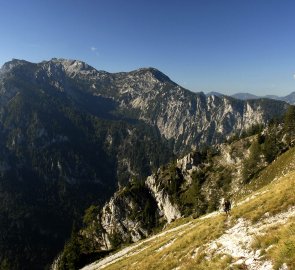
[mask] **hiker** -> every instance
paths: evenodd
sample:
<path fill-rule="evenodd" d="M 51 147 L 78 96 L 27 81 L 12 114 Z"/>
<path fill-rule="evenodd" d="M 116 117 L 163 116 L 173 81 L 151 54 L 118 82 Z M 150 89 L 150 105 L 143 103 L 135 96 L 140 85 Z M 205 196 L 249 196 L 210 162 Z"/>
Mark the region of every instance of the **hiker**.
<path fill-rule="evenodd" d="M 224 208 L 224 212 L 226 213 L 227 216 L 230 212 L 231 208 L 231 203 L 229 199 L 226 199 L 224 202 L 224 206 L 223 204 Z"/>

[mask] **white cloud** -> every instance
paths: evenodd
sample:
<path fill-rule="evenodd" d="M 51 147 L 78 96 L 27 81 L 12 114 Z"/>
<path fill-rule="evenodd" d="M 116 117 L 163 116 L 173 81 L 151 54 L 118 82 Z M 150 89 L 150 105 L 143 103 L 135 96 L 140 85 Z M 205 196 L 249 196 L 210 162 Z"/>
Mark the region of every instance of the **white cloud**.
<path fill-rule="evenodd" d="M 293 79 L 295 79 L 295 73 L 293 73 L 292 77 L 293 75 Z"/>
<path fill-rule="evenodd" d="M 90 50 L 98 57 L 100 56 L 99 51 L 98 53 L 98 48 L 94 46 L 93 46 L 89 48 L 91 49 Z"/>

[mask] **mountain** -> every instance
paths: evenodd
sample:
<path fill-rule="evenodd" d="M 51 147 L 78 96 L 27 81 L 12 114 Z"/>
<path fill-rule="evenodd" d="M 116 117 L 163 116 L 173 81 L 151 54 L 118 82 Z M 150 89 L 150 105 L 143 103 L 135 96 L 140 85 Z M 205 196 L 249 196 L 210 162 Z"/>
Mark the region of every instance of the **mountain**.
<path fill-rule="evenodd" d="M 67 258 L 76 257 L 76 268 L 82 267 L 93 258 L 105 255 L 109 252 L 117 249 L 121 245 L 139 241 L 160 230 L 172 222 L 183 217 L 192 216 L 196 218 L 207 213 L 220 209 L 224 199 L 230 197 L 236 200 L 267 184 L 284 171 L 295 170 L 293 159 L 294 155 L 294 149 L 280 157 L 288 148 L 288 136 L 285 132 L 286 128 L 280 124 L 274 123 L 265 129 L 252 134 L 250 133 L 244 138 L 199 151 L 195 151 L 160 168 L 143 182 L 133 181 L 118 190 L 114 195 L 101 209 L 90 207 L 85 215 L 83 228 L 70 241 L 55 263 L 55 269 L 61 269 L 71 261 Z M 281 168 L 277 168 L 279 163 Z M 78 254 L 75 250 L 79 250 Z"/>
<path fill-rule="evenodd" d="M 51 62 L 36 64 L 16 60 L 5 65 L 1 70 L 0 89 L 0 147 L 1 151 L 0 162 L 0 230 L 1 235 L 0 248 L 0 265 L 5 262 L 13 269 L 44 269 L 45 265 L 50 263 L 63 246 L 66 239 L 70 237 L 71 230 L 78 226 L 84 211 L 91 204 L 102 205 L 114 193 L 118 186 L 128 182 L 130 177 L 143 178 L 149 175 L 153 169 L 168 161 L 173 155 L 167 142 L 162 137 L 157 129 L 141 121 L 124 120 L 108 112 L 113 108 L 114 101 L 100 97 L 90 96 L 79 91 L 72 80 L 67 78 L 64 68 Z"/>
<path fill-rule="evenodd" d="M 220 97 L 224 95 L 220 93 L 215 91 L 210 91 L 212 92 L 209 92 L 205 95 L 208 96 L 212 96 L 212 95 Z"/>
<path fill-rule="evenodd" d="M 258 99 L 261 97 L 252 94 L 246 93 L 237 93 L 232 95 L 230 95 L 234 98 L 244 100 L 254 99 Z"/>
<path fill-rule="evenodd" d="M 295 103 L 295 92 L 293 92 L 288 95 L 284 96 L 271 95 L 259 96 L 258 96 L 248 93 L 238 93 L 231 95 L 231 97 L 242 100 L 258 99 L 265 98 L 276 100 L 284 101 L 292 105 L 294 105 Z"/>
<path fill-rule="evenodd" d="M 111 74 L 103 71 L 98 71 L 83 62 L 71 60 L 56 59 L 50 61 L 34 64 L 19 60 L 15 60 L 4 65 L 1 73 L 8 74 L 10 70 L 22 76 L 24 80 L 38 88 L 47 87 L 46 94 L 53 94 L 62 98 L 79 109 L 96 116 L 109 119 L 127 119 L 140 120 L 149 125 L 155 126 L 165 139 L 174 141 L 175 152 L 180 152 L 186 149 L 190 149 L 192 145 L 209 144 L 220 142 L 233 133 L 246 129 L 255 124 L 269 121 L 274 116 L 281 115 L 286 108 L 286 104 L 269 100 L 237 101 L 229 97 L 206 96 L 202 93 L 193 93 L 177 85 L 161 72 L 153 68 L 145 68 L 134 71 Z M 6 93 L 6 98 L 12 97 L 15 93 L 11 90 Z"/>
<path fill-rule="evenodd" d="M 110 111 L 116 111 L 120 116 L 129 117 L 133 119 L 140 119 L 147 123 L 157 127 L 162 135 L 167 139 L 172 139 L 176 141 L 176 150 L 192 144 L 219 142 L 234 129 L 238 130 L 249 127 L 261 120 L 265 121 L 269 118 L 265 111 L 268 107 L 278 107 L 270 115 L 280 114 L 285 105 L 277 103 L 273 106 L 269 106 L 273 101 L 239 102 L 226 97 L 207 97 L 202 93 L 193 93 L 180 87 L 174 83 L 165 75 L 153 68 L 142 69 L 127 73 L 111 74 L 93 69 L 86 64 L 78 61 L 61 60 L 56 59 L 36 65 L 36 70 L 30 76 L 35 78 L 37 84 L 52 80 L 50 84 L 66 96 L 70 97 L 72 102 L 86 110 L 99 116 L 113 117 Z M 105 108 L 98 109 L 95 103 L 104 104 Z M 253 117 L 249 115 L 253 110 L 257 114 Z M 215 114 L 214 120 L 209 116 Z M 261 112 L 257 109 L 262 106 Z M 90 101 L 94 103 L 89 107 Z M 85 109 L 85 103 L 89 106 Z M 196 129 L 198 132 L 190 132 Z"/>
<path fill-rule="evenodd" d="M 101 209 L 118 188 L 127 187 L 126 193 L 130 193 L 133 200 L 138 201 L 139 209 L 145 211 L 144 223 L 147 233 L 159 219 L 150 215 L 157 200 L 140 185 L 161 166 L 167 163 L 177 155 L 182 155 L 194 148 L 221 142 L 235 134 L 239 134 L 257 124 L 266 123 L 275 117 L 280 117 L 286 110 L 288 106 L 285 102 L 269 100 L 242 101 L 227 97 L 206 96 L 202 93 L 193 93 L 177 85 L 164 74 L 153 68 L 145 68 L 129 72 L 111 73 L 97 70 L 85 63 L 77 60 L 54 59 L 37 64 L 15 59 L 3 65 L 0 71 L 0 230 L 1 235 L 0 250 L 0 265 L 9 269 L 42 269 L 48 265 L 62 248 L 66 240 L 81 227 L 81 217 L 86 209 L 93 205 Z M 148 198 L 149 206 L 142 201 L 142 197 Z M 173 174 L 178 178 L 178 172 L 173 169 Z M 178 188 L 171 185 L 168 190 Z M 119 239 L 113 238 L 114 244 Z"/>
<path fill-rule="evenodd" d="M 236 193 L 233 202 L 233 206 L 229 216 L 219 210 L 195 219 L 191 217 L 181 218 L 171 223 L 161 232 L 127 247 L 101 260 L 84 267 L 83 270 L 104 269 L 214 269 L 294 269 L 295 265 L 295 250 L 294 225 L 295 211 L 294 186 L 295 166 L 294 159 L 295 149 L 293 148 L 282 155 L 266 168 L 259 175 L 251 184 L 246 186 Z"/>
<path fill-rule="evenodd" d="M 267 95 L 264 97 L 276 100 L 280 100 L 283 98 L 276 95 Z"/>
<path fill-rule="evenodd" d="M 294 106 L 295 102 L 295 92 L 293 92 L 288 95 L 282 98 L 279 99 L 282 100 L 289 103 L 289 104 L 293 104 Z"/>

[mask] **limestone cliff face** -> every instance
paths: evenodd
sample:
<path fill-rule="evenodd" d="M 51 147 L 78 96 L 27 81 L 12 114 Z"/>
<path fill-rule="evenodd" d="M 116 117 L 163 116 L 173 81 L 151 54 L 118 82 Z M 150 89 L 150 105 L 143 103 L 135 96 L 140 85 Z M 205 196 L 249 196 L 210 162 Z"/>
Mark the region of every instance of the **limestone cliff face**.
<path fill-rule="evenodd" d="M 155 69 L 149 68 L 127 73 L 113 74 L 113 82 L 117 91 L 117 97 L 122 111 L 130 110 L 134 111 L 138 118 L 157 127 L 162 135 L 167 139 L 173 139 L 176 143 L 175 151 L 191 148 L 192 145 L 219 143 L 226 138 L 236 132 L 240 132 L 258 123 L 265 123 L 275 115 L 285 110 L 286 104 L 267 99 L 243 101 L 225 96 L 206 95 L 202 93 L 193 93 L 172 82 L 169 78 Z"/>
<path fill-rule="evenodd" d="M 168 223 L 182 216 L 178 208 L 177 204 L 173 204 L 170 199 L 168 194 L 163 187 L 161 187 L 160 183 L 157 182 L 157 177 L 154 175 L 147 177 L 146 183 L 156 201 L 157 201 L 157 205 L 160 212 L 164 217 Z"/>
<path fill-rule="evenodd" d="M 142 69 L 128 73 L 113 74 L 113 82 L 117 91 L 117 97 L 122 111 L 132 111 L 136 114 L 138 118 L 157 127 L 162 135 L 167 139 L 173 139 L 176 143 L 176 151 L 192 145 L 220 143 L 224 139 L 236 132 L 240 132 L 258 123 L 264 123 L 271 119 L 274 115 L 279 114 L 286 109 L 286 104 L 272 100 L 265 99 L 244 101 L 225 96 L 206 95 L 202 93 L 193 93 L 172 82 L 169 78 L 155 69 L 150 68 L 148 69 Z"/>
<path fill-rule="evenodd" d="M 128 186 L 120 188 L 113 196 L 103 207 L 93 224 L 92 224 L 81 233 L 88 239 L 93 239 L 94 244 L 98 249 L 105 250 L 109 250 L 116 247 L 118 244 L 123 243 L 136 242 L 141 239 L 147 237 L 152 228 L 156 226 L 156 222 L 160 219 L 162 214 L 157 207 L 157 203 L 146 186 L 142 183 L 130 183 Z"/>
<path fill-rule="evenodd" d="M 112 240 L 111 238 L 115 235 L 119 235 L 120 239 L 124 242 L 130 241 L 135 242 L 139 240 L 148 235 L 148 231 L 144 227 L 142 221 L 138 218 L 134 218 L 134 212 L 144 211 L 140 207 L 131 197 L 127 196 L 123 196 L 117 193 L 111 198 L 111 199 L 103 208 L 100 217 L 100 223 L 103 231 L 103 235 L 104 243 L 102 243 L 105 249 L 110 249 L 112 246 Z"/>
<path fill-rule="evenodd" d="M 103 108 L 105 114 L 115 112 L 116 117 L 122 117 L 132 119 L 141 120 L 156 127 L 162 136 L 175 141 L 175 151 L 179 152 L 190 149 L 194 145 L 218 143 L 228 136 L 246 129 L 257 123 L 265 123 L 275 116 L 280 115 L 285 111 L 287 104 L 283 102 L 268 99 L 246 100 L 239 100 L 226 96 L 206 95 L 202 93 L 194 93 L 181 87 L 172 81 L 164 74 L 153 68 L 143 68 L 131 72 L 111 73 L 97 70 L 83 62 L 75 60 L 54 59 L 36 64 L 29 63 L 25 61 L 15 60 L 4 65 L 1 71 L 1 77 L 13 70 L 19 72 L 29 80 L 40 86 L 46 83 L 51 85 L 52 89 L 63 93 L 71 98 L 71 102 L 77 103 L 86 110 L 97 113 L 98 107 Z M 84 102 L 97 103 L 89 106 Z M 7 101 L 11 95 L 7 94 Z"/>
<path fill-rule="evenodd" d="M 143 185 L 139 187 L 135 187 L 131 184 L 127 187 L 123 187 L 105 204 L 97 218 L 100 229 L 98 234 L 88 236 L 95 238 L 96 243 L 103 250 L 108 250 L 114 247 L 114 237 L 118 238 L 123 242 L 136 242 L 141 239 L 147 237 L 150 231 L 150 225 L 156 226 L 159 222 L 164 224 L 169 223 L 182 216 L 179 206 L 173 199 L 174 194 L 170 193 L 167 187 L 167 179 L 164 177 L 165 169 L 159 169 L 157 172 L 148 177 Z M 191 173 L 196 169 L 196 161 L 192 154 L 190 154 L 181 159 L 177 160 L 177 167 L 180 173 L 184 176 L 184 185 L 191 185 Z M 146 210 L 149 205 L 150 209 Z M 148 216 L 152 213 L 152 217 Z"/>
<path fill-rule="evenodd" d="M 97 218 L 97 221 L 100 229 L 98 234 L 87 236 L 95 238 L 96 244 L 101 250 L 108 250 L 114 248 L 116 244 L 114 241 L 125 242 L 135 242 L 148 236 L 152 227 L 160 220 L 163 222 L 170 222 L 180 217 L 181 215 L 177 205 L 172 203 L 168 193 L 156 183 L 154 176 L 149 176 L 145 183 L 146 187 L 141 187 L 136 195 L 131 193 L 124 188 L 119 191 L 105 204 Z"/>

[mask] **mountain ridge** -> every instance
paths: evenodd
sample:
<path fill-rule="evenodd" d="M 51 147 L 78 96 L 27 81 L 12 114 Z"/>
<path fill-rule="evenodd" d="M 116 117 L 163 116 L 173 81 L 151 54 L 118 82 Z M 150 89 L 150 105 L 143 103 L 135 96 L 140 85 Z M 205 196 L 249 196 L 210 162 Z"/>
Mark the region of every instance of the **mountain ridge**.
<path fill-rule="evenodd" d="M 100 100 L 106 104 L 108 100 L 110 108 L 104 108 L 110 112 L 115 110 L 117 115 L 143 121 L 158 128 L 160 132 L 167 140 L 171 139 L 175 140 L 175 152 L 181 152 L 193 145 L 217 143 L 232 135 L 232 130 L 239 132 L 259 122 L 266 122 L 276 115 L 281 115 L 288 106 L 283 103 L 266 100 L 259 100 L 240 102 L 225 96 L 219 97 L 207 96 L 202 93 L 195 93 L 181 87 L 173 82 L 164 74 L 154 68 L 146 68 L 124 73 L 109 73 L 98 71 L 91 67 L 89 72 L 88 65 L 80 61 L 59 59 L 34 64 L 30 63 L 28 68 L 20 71 L 27 76 L 26 81 L 32 81 L 38 87 L 49 83 L 53 91 L 65 93 L 64 97 L 78 104 L 91 102 L 95 99 Z M 28 62 L 21 61 L 23 69 Z M 88 66 L 85 72 L 84 66 Z M 269 111 L 264 114 L 264 110 Z M 210 117 L 215 114 L 215 118 Z"/>
<path fill-rule="evenodd" d="M 270 99 L 284 101 L 292 105 L 294 105 L 295 103 L 295 92 L 291 92 L 291 93 L 285 96 L 270 95 L 258 96 L 250 93 L 244 92 L 240 92 L 242 93 L 237 93 L 230 95 L 231 97 L 242 100 L 248 100 L 263 99 L 265 98 Z M 225 96 L 221 93 L 217 92 L 211 92 L 207 93 L 207 96 L 213 95 L 218 96 Z"/>
<path fill-rule="evenodd" d="M 55 59 L 35 64 L 21 60 L 14 60 L 2 66 L 0 78 L 0 201 L 0 228 L 5 240 L 0 243 L 0 264 L 8 261 L 12 269 L 22 269 L 22 264 L 31 269 L 40 269 L 52 261 L 76 227 L 82 226 L 83 211 L 92 204 L 99 208 L 103 207 L 117 190 L 121 190 L 126 195 L 125 199 L 118 198 L 112 201 L 115 209 L 116 202 L 126 203 L 126 199 L 137 203 L 144 216 L 140 217 L 134 209 L 126 207 L 134 216 L 141 219 L 149 231 L 158 220 L 151 214 L 156 204 L 155 197 L 142 185 L 148 175 L 165 179 L 161 182 L 172 195 L 180 186 L 165 180 L 168 176 L 181 181 L 181 172 L 173 165 L 170 171 L 160 170 L 163 174 L 155 174 L 160 167 L 175 159 L 175 155 L 183 155 L 194 149 L 203 150 L 209 145 L 221 142 L 250 128 L 262 123 L 268 123 L 273 117 L 281 117 L 289 106 L 284 102 L 264 100 L 252 101 L 240 101 L 226 97 L 207 97 L 202 93 L 194 93 L 174 83 L 165 75 L 153 69 L 143 69 L 132 72 L 113 74 L 97 70 L 80 61 Z M 178 215 L 168 203 L 163 204 L 162 209 L 171 220 Z M 118 243 L 117 235 L 112 235 L 109 242 Z M 107 220 L 110 213 L 106 206 L 103 220 Z M 189 211 L 189 206 L 192 202 L 188 200 L 184 210 Z M 139 194 L 148 196 L 149 200 L 143 201 Z M 150 181 L 151 186 L 156 186 L 158 181 Z M 88 214 L 91 216 L 96 211 L 94 207 Z M 178 199 L 178 195 L 174 194 L 171 199 Z M 155 189 L 154 195 L 159 195 L 159 190 Z"/>

